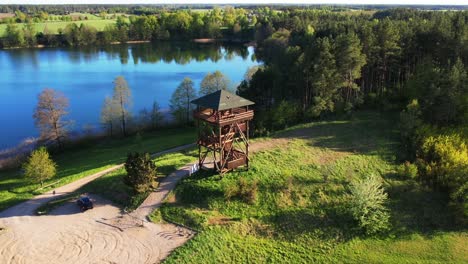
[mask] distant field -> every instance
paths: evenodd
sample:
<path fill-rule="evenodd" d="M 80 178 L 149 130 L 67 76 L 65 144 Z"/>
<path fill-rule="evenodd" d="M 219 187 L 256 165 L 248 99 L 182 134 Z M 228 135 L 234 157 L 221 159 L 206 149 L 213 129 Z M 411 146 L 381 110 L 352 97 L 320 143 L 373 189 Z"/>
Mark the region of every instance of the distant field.
<path fill-rule="evenodd" d="M 186 9 L 192 12 L 204 13 L 207 12 L 211 11 L 211 9 Z"/>
<path fill-rule="evenodd" d="M 348 11 L 340 11 L 338 12 L 350 15 L 357 15 L 355 16 L 362 15 L 367 15 L 371 16 L 375 14 L 378 11 L 374 10 L 350 10 Z"/>
<path fill-rule="evenodd" d="M 47 26 L 48 29 L 50 33 L 57 34 L 59 30 L 59 29 L 63 29 L 69 24 L 74 23 L 78 25 L 85 24 L 85 25 L 89 25 L 95 27 L 98 31 L 102 31 L 105 27 L 107 25 L 116 23 L 115 22 L 115 20 L 85 20 L 81 21 L 72 21 L 74 22 L 68 21 L 51 21 L 40 23 L 35 23 L 34 25 L 37 32 L 43 32 L 46 26 Z M 4 24 L 0 24 L 0 37 L 3 37 L 5 34 L 6 26 L 8 25 Z M 24 26 L 24 24 L 18 24 L 19 27 Z"/>
<path fill-rule="evenodd" d="M 100 17 L 93 14 L 87 13 L 70 13 L 69 16 L 78 18 L 81 17 L 87 17 L 88 20 L 98 20 L 102 19 Z"/>
<path fill-rule="evenodd" d="M 0 19 L 7 18 L 15 16 L 13 13 L 0 13 Z"/>

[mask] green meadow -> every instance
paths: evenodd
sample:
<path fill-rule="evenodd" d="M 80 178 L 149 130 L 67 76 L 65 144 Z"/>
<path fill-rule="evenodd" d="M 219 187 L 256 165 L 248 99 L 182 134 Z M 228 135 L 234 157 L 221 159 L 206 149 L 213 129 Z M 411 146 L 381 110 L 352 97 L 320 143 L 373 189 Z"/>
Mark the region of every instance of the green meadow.
<path fill-rule="evenodd" d="M 240 170 L 221 176 L 204 171 L 184 179 L 169 196 L 163 206 L 152 214 L 153 221 L 170 221 L 190 227 L 199 232 L 195 237 L 170 255 L 165 263 L 466 263 L 468 259 L 468 235 L 465 229 L 456 223 L 447 204 L 447 197 L 424 187 L 412 180 L 397 177 L 395 170 L 398 163 L 399 138 L 394 118 L 377 113 L 359 113 L 348 119 L 317 122 L 295 127 L 273 136 L 272 143 L 278 137 L 284 140 L 268 149 L 254 153 L 250 171 Z M 349 196 L 348 186 L 351 179 L 364 177 L 369 174 L 376 174 L 382 177 L 385 189 L 389 196 L 387 206 L 391 215 L 391 229 L 376 236 L 367 236 L 362 233 L 347 213 L 346 207 Z"/>

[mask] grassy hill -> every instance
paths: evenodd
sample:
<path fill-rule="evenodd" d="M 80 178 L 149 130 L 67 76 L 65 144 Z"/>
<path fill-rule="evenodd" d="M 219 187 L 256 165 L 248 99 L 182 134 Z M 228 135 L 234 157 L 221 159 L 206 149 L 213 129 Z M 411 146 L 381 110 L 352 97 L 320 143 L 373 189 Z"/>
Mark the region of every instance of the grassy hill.
<path fill-rule="evenodd" d="M 155 221 L 161 218 L 197 229 L 199 234 L 169 256 L 165 263 L 373 263 L 468 263 L 468 233 L 454 221 L 445 196 L 428 189 L 411 180 L 397 177 L 395 171 L 398 155 L 398 131 L 393 118 L 376 113 L 359 113 L 347 120 L 316 122 L 289 129 L 276 135 L 271 139 L 258 140 L 252 145 L 270 142 L 269 148 L 256 152 L 252 159 L 252 168 L 248 171 L 239 170 L 221 177 L 207 172 L 201 172 L 183 180 L 168 198 L 160 210 L 153 213 Z M 381 175 L 389 200 L 387 206 L 390 210 L 392 227 L 387 233 L 373 237 L 364 236 L 346 212 L 349 181 L 354 178 L 361 178 L 370 174 Z"/>

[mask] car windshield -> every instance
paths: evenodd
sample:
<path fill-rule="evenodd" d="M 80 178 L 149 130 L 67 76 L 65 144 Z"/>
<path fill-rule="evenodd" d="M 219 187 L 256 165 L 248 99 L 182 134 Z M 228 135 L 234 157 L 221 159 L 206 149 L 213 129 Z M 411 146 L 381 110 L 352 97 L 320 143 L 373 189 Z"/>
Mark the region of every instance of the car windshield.
<path fill-rule="evenodd" d="M 88 197 L 84 197 L 80 199 L 82 200 L 82 201 L 86 203 L 89 203 L 89 198 Z"/>

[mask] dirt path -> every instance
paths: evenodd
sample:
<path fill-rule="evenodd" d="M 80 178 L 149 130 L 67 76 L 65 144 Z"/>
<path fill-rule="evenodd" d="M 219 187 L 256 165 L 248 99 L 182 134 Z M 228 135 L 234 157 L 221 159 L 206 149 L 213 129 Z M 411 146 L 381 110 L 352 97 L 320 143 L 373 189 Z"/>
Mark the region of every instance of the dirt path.
<path fill-rule="evenodd" d="M 134 212 L 131 214 L 141 220 L 147 220 L 147 216 L 156 208 L 160 207 L 165 198 L 172 189 L 174 189 L 178 181 L 192 173 L 197 172 L 198 168 L 197 164 L 188 164 L 183 167 L 177 170 L 164 178 L 160 183 L 156 191 L 152 192 Z"/>
<path fill-rule="evenodd" d="M 77 190 L 86 184 L 108 173 L 118 169 L 124 166 L 124 164 L 120 164 L 111 167 L 100 172 L 90 175 L 68 184 L 55 189 L 56 194 L 54 195 L 52 191 L 36 196 L 30 200 L 24 202 L 9 208 L 1 212 L 0 213 L 0 218 L 6 217 L 34 215 L 36 209 L 49 201 L 60 197 L 64 195 Z M 152 154 L 152 157 L 154 157 L 166 154 L 183 150 L 194 146 L 194 144 L 188 144 Z"/>

